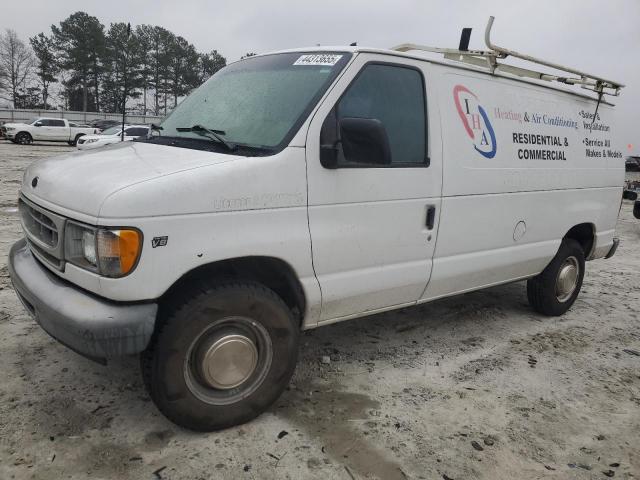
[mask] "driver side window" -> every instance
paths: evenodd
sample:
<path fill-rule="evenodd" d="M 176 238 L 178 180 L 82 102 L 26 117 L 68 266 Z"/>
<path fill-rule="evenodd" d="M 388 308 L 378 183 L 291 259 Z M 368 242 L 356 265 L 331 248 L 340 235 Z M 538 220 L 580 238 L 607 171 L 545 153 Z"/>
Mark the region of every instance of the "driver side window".
<path fill-rule="evenodd" d="M 334 141 L 337 158 L 334 167 L 369 166 L 415 167 L 428 165 L 425 87 L 421 72 L 414 68 L 397 65 L 370 63 L 365 66 L 345 92 L 329 115 L 322 127 L 321 142 L 325 147 Z M 383 165 L 351 164 L 345 139 L 340 137 L 344 134 L 345 120 L 350 123 L 355 119 L 375 120 L 377 124 L 382 126 L 386 135 L 390 152 L 390 163 Z"/>

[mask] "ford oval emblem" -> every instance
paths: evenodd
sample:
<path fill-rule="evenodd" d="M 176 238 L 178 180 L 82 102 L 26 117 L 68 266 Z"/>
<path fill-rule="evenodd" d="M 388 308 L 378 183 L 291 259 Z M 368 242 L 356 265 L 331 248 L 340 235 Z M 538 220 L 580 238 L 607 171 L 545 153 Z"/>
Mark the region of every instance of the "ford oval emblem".
<path fill-rule="evenodd" d="M 39 177 L 37 176 L 33 178 L 31 184 L 33 188 L 36 188 L 38 184 Z"/>

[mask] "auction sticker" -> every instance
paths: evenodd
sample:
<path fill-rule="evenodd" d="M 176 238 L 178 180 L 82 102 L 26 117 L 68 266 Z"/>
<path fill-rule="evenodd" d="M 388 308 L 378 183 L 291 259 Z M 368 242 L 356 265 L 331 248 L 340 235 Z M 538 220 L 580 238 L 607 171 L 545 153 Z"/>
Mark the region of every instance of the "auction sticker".
<path fill-rule="evenodd" d="M 332 66 L 336 64 L 342 57 L 342 55 L 334 54 L 305 54 L 307 55 L 302 55 L 295 61 L 293 65 L 300 65 L 323 66 Z"/>

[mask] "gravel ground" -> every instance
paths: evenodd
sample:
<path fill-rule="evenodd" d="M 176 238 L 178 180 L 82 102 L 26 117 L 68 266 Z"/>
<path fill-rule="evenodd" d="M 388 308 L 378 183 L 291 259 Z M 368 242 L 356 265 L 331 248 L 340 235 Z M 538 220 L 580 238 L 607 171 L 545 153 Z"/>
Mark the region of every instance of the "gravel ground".
<path fill-rule="evenodd" d="M 173 426 L 158 413 L 143 388 L 136 358 L 126 358 L 103 367 L 78 356 L 48 337 L 25 313 L 12 290 L 4 260 L 0 265 L 0 479 L 107 478 L 130 479 L 361 479 L 433 479 L 640 478 L 640 222 L 631 216 L 632 202 L 624 202 L 618 226 L 622 244 L 613 259 L 589 262 L 581 295 L 570 312 L 557 320 L 538 316 L 527 305 L 524 283 L 509 284 L 425 305 L 329 326 L 303 334 L 299 367 L 288 390 L 270 411 L 247 425 L 212 434 L 195 434 Z M 0 142 L 0 256 L 5 257 L 12 243 L 21 236 L 15 203 L 24 167 L 33 160 L 70 149 L 65 145 L 20 146 Z"/>

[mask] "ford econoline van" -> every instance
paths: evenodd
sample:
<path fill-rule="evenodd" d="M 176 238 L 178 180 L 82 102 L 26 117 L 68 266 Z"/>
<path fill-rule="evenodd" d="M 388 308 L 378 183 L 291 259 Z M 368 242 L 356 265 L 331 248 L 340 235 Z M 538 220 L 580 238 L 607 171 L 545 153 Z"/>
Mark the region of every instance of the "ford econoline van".
<path fill-rule="evenodd" d="M 621 199 L 625 163 L 615 143 L 616 126 L 613 107 L 601 98 L 605 91 L 617 93 L 622 85 L 585 75 L 569 78 L 537 76 L 496 63 L 507 55 L 499 51 L 443 50 L 446 60 L 430 60 L 418 45 L 386 50 L 354 46 L 292 50 L 250 57 L 225 67 L 185 99 L 147 138 L 38 161 L 26 169 L 18 203 L 25 237 L 10 249 L 9 270 L 17 295 L 45 331 L 76 352 L 101 362 L 120 355 L 140 354 L 144 381 L 155 404 L 171 421 L 193 430 L 213 430 L 245 422 L 265 411 L 285 389 L 295 368 L 300 331 L 514 281 L 526 281 L 529 304 L 542 315 L 563 315 L 578 298 L 586 261 L 612 256 L 618 243 L 614 235 Z M 591 88 L 595 93 L 573 88 L 566 83 Z"/>

